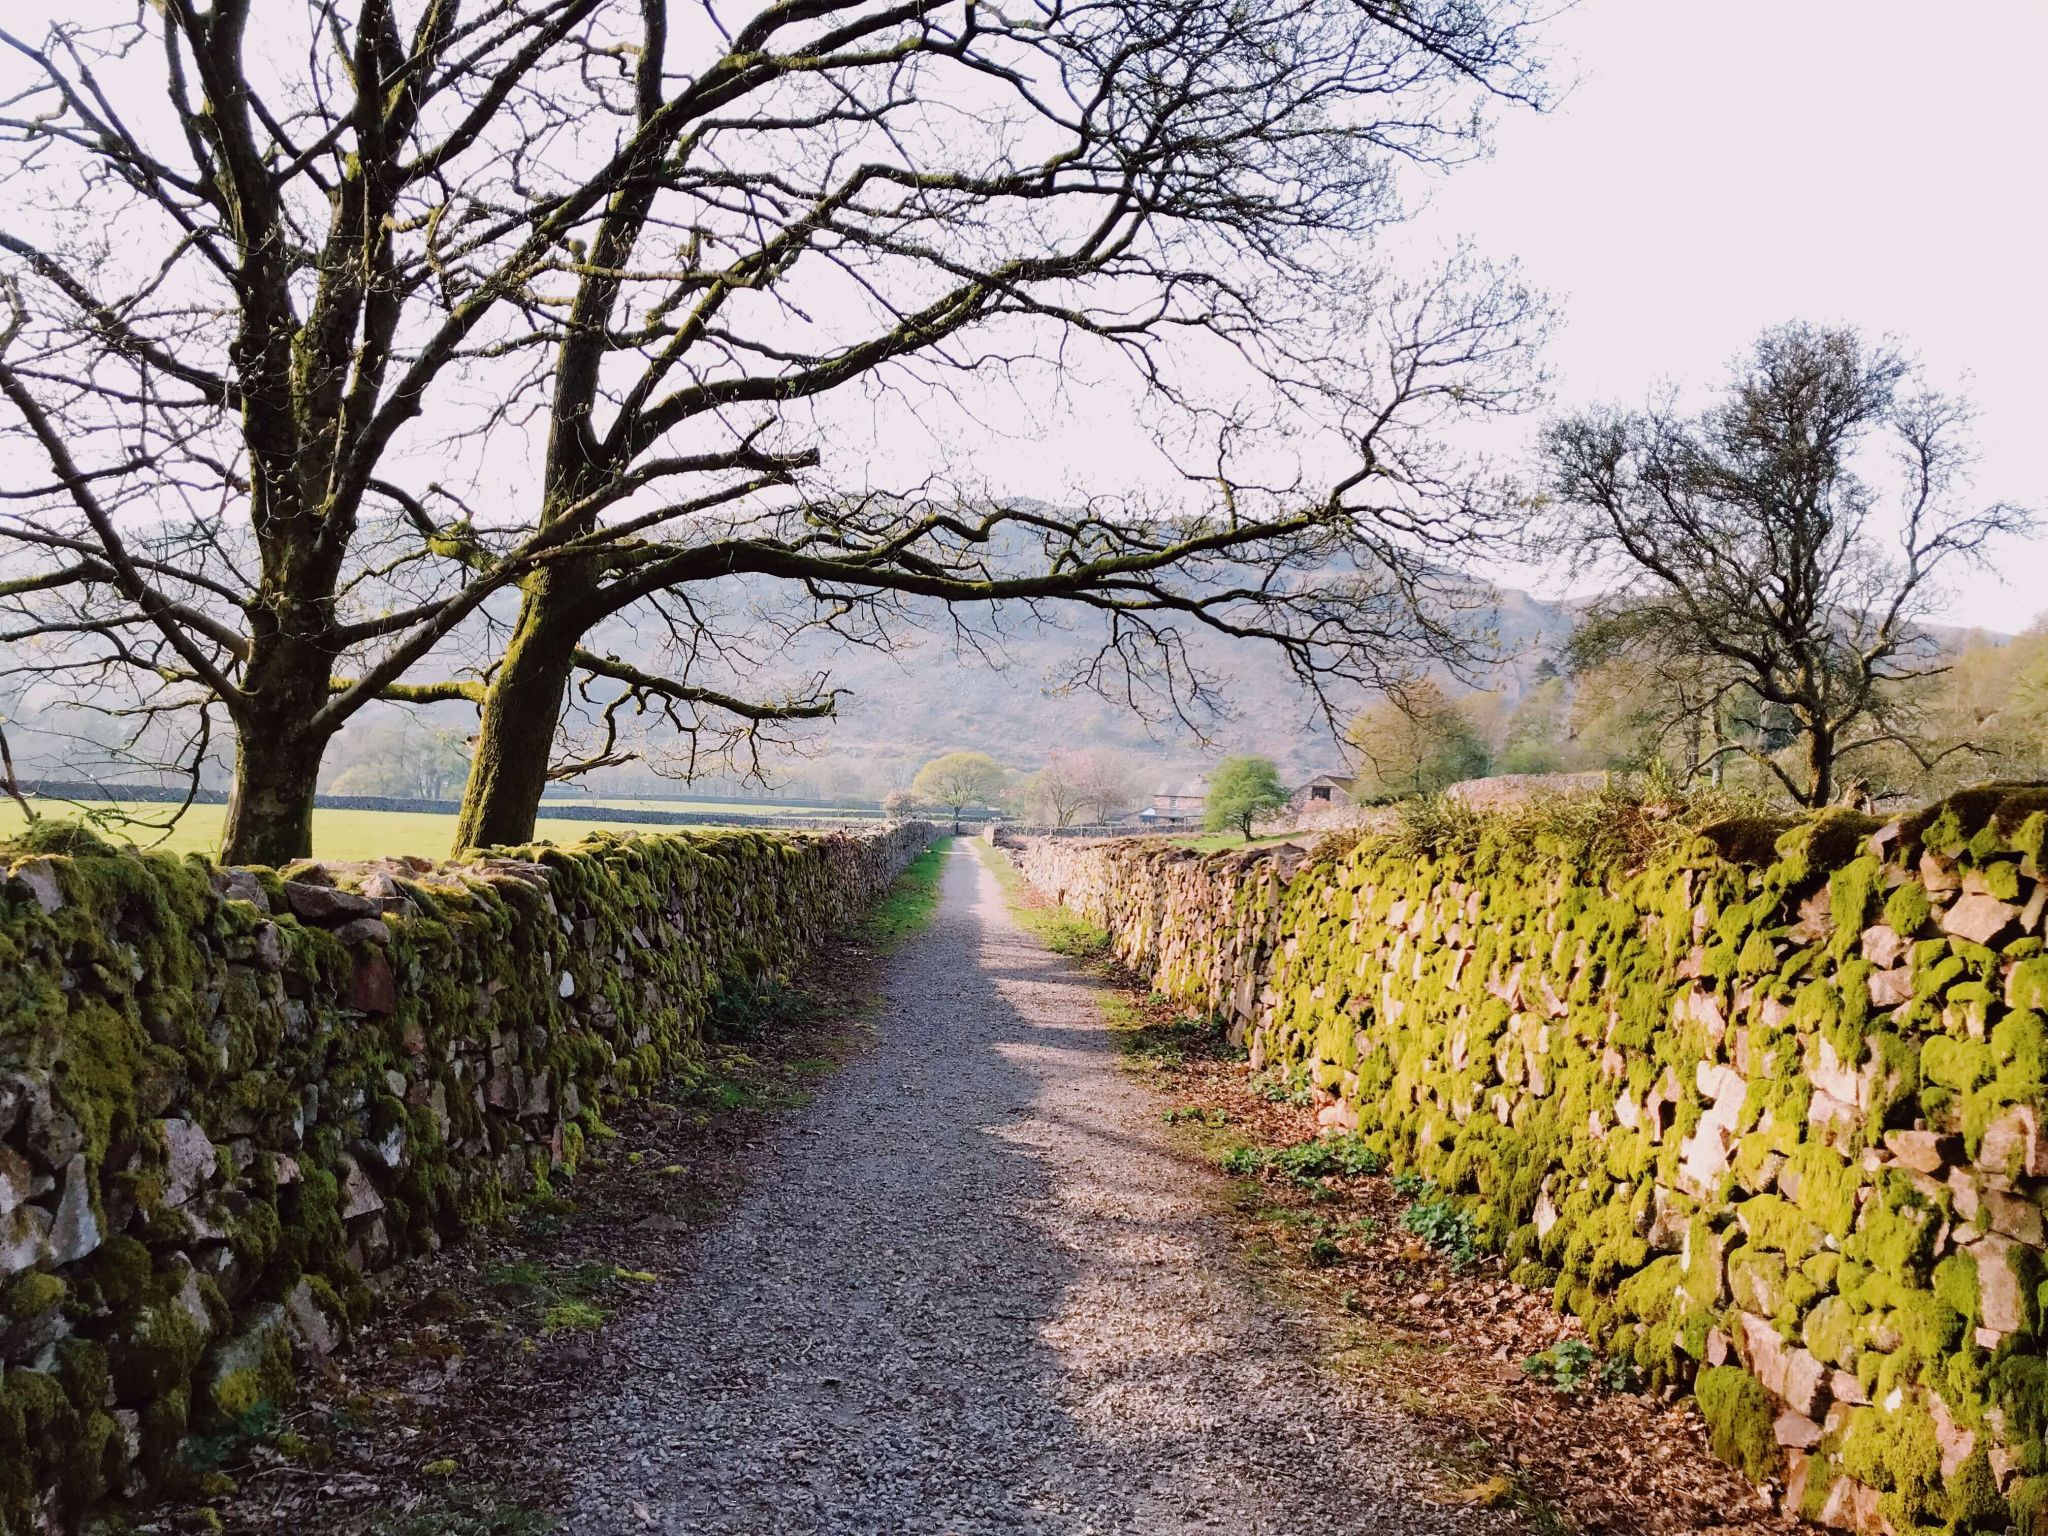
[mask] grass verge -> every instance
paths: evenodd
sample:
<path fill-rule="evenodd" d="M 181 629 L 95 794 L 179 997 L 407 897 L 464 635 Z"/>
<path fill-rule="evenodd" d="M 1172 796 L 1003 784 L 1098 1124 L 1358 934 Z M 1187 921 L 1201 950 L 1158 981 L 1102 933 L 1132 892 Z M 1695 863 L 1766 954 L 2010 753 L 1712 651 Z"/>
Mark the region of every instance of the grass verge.
<path fill-rule="evenodd" d="M 973 840 L 974 853 L 994 875 L 1016 920 L 1058 954 L 1099 967 L 1109 964 L 1112 958 L 1111 938 L 1107 931 L 1088 923 L 1065 908 L 1046 902 L 1030 887 L 1007 854 L 982 839 Z"/>
<path fill-rule="evenodd" d="M 863 935 L 868 942 L 883 951 L 894 949 L 929 922 L 937 908 L 939 882 L 954 839 L 945 835 L 936 840 L 908 866 L 867 919 Z"/>

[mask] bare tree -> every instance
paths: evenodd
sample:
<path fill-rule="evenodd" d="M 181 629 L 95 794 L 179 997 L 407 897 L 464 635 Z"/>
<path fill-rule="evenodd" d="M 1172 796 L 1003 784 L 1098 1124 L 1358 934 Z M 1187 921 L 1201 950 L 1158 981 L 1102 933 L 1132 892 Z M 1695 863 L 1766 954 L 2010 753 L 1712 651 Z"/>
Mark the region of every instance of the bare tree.
<path fill-rule="evenodd" d="M 1600 410 L 1561 420 L 1545 437 L 1563 537 L 1576 555 L 1608 573 L 1616 583 L 1594 609 L 1622 653 L 1708 658 L 1700 680 L 1714 702 L 1736 684 L 1785 721 L 1798 749 L 1791 764 L 1767 731 L 1748 732 L 1721 747 L 1756 760 L 1801 805 L 1822 806 L 1836 798 L 1843 759 L 1887 744 L 1925 755 L 1899 710 L 1905 685 L 1940 673 L 1947 664 L 1923 621 L 1940 600 L 1939 578 L 1951 565 L 1980 560 L 1999 538 L 2031 528 L 2031 514 L 2008 503 L 1971 503 L 1966 495 L 1968 405 L 1926 388 L 1910 360 L 1890 345 L 1868 345 L 1855 331 L 1794 324 L 1766 332 L 1737 367 L 1718 402 L 1697 416 L 1681 415 L 1668 400 L 1642 412 Z"/>
<path fill-rule="evenodd" d="M 421 420 L 449 380 L 517 339 L 548 306 L 546 285 L 578 249 L 579 231 L 648 153 L 632 115 L 635 90 L 604 0 L 421 4 L 406 25 L 394 0 L 305 0 L 256 12 L 249 0 L 99 8 L 115 21 L 59 20 L 40 43 L 0 31 L 11 66 L 27 72 L 0 112 L 9 200 L 0 242 L 10 319 L 0 337 L 0 395 L 11 452 L 41 465 L 0 529 L 21 573 L 0 586 L 18 621 L 7 635 L 22 674 L 57 681 L 77 699 L 100 695 L 139 729 L 183 715 L 182 760 L 196 776 L 216 721 L 232 725 L 237 765 L 223 848 L 228 859 L 278 862 L 309 851 L 312 798 L 321 754 L 339 726 L 370 699 L 403 695 L 403 674 L 563 541 L 557 534 L 513 533 L 482 563 L 466 556 L 484 537 L 461 508 L 434 494 L 424 466 L 500 418 L 498 401 L 461 423 Z"/>
<path fill-rule="evenodd" d="M 1204 691 L 1185 647 L 1188 626 L 1276 640 L 1309 687 L 1377 677 L 1462 644 L 1445 559 L 1499 527 L 1498 486 L 1434 445 L 1447 416 L 1521 405 L 1540 309 L 1513 283 L 1467 264 L 1406 290 L 1334 258 L 1396 215 L 1395 166 L 1452 164 L 1478 147 L 1474 93 L 1536 100 L 1527 0 L 1105 0 L 1007 13 L 937 0 L 761 3 L 739 18 L 658 0 L 302 0 L 289 8 L 171 0 L 104 27 L 67 19 L 38 43 L 0 32 L 27 77 L 0 108 L 13 213 L 0 222 L 10 321 L 0 335 L 4 429 L 43 465 L 0 528 L 15 554 L 0 582 L 18 672 L 110 709 L 196 776 L 222 723 L 237 754 L 224 856 L 273 863 L 308 852 L 316 769 L 335 730 L 372 699 L 474 701 L 483 714 L 460 840 L 526 837 L 548 778 L 626 760 L 633 717 L 738 750 L 781 722 L 825 716 L 837 697 L 822 676 L 770 693 L 730 683 L 804 627 L 885 644 L 907 605 L 1079 604 L 1101 617 L 1104 642 L 1077 682 L 1185 705 Z M 1083 343 L 1126 361 L 1154 395 L 1209 423 L 1194 503 L 1046 511 L 916 485 L 855 493 L 824 478 L 805 402 L 1056 365 Z M 1251 422 L 1214 414 L 1175 370 L 1190 336 L 1229 352 L 1285 410 L 1347 445 L 1347 467 L 1322 475 L 1246 467 Z M 522 459 L 528 423 L 546 428 L 533 506 L 466 500 L 448 463 Z M 588 638 L 613 617 L 660 641 L 660 667 L 623 659 Z M 784 595 L 779 611 L 720 617 L 720 585 L 753 579 Z M 565 700 L 597 739 L 562 741 Z"/>
<path fill-rule="evenodd" d="M 1081 764 L 1081 793 L 1083 806 L 1095 821 L 1105 821 L 1132 808 L 1143 796 L 1142 782 L 1138 768 L 1124 757 L 1105 748 L 1083 754 Z"/>
<path fill-rule="evenodd" d="M 652 69 L 641 80 L 642 120 L 680 119 L 668 159 L 611 206 L 559 322 L 538 522 L 582 551 L 529 572 L 509 649 L 481 688 L 482 725 L 458 840 L 483 844 L 526 837 L 547 780 L 619 758 L 622 715 L 651 715 L 695 739 L 706 706 L 758 723 L 829 713 L 837 697 L 822 677 L 783 697 L 742 703 L 699 682 L 691 666 L 760 637 L 718 636 L 706 592 L 738 578 L 768 578 L 789 600 L 788 628 L 822 625 L 862 644 L 888 644 L 917 598 L 952 608 L 1079 603 L 1104 615 L 1106 640 L 1076 681 L 1118 696 L 1149 692 L 1177 708 L 1202 695 L 1184 647 L 1189 626 L 1278 640 L 1316 689 L 1452 643 L 1448 627 L 1421 615 L 1426 559 L 1476 531 L 1456 515 L 1482 488 L 1432 462 L 1411 439 L 1454 398 L 1479 411 L 1520 397 L 1502 373 L 1538 323 L 1526 293 L 1493 279 L 1385 293 L 1326 254 L 1395 216 L 1394 164 L 1454 162 L 1475 148 L 1474 90 L 1534 100 L 1523 0 L 1386 5 L 1345 0 L 1103 0 L 1005 13 L 969 5 L 764 5 L 732 34 L 696 29 L 678 89 Z M 794 406 L 846 390 L 944 389 L 949 375 L 1017 374 L 1089 344 L 1127 360 L 1155 395 L 1192 408 L 1170 360 L 1192 335 L 1218 343 L 1275 386 L 1333 405 L 1352 463 L 1334 487 L 1249 482 L 1225 454 L 1200 469 L 1206 505 L 1142 508 L 1109 496 L 1072 511 L 990 504 L 925 486 L 854 495 L 816 475 L 821 455 Z M 658 671 L 593 653 L 583 642 L 594 624 L 627 612 L 681 667 Z M 534 728 L 561 715 L 565 692 L 598 729 L 582 756 Z M 1389 332 L 1378 347 L 1326 325 L 1367 299 Z"/>
<path fill-rule="evenodd" d="M 1089 774 L 1090 765 L 1082 754 L 1056 749 L 1048 754 L 1045 764 L 1030 776 L 1027 788 L 1028 802 L 1056 826 L 1062 828 L 1069 826 L 1086 806 L 1090 797 Z"/>

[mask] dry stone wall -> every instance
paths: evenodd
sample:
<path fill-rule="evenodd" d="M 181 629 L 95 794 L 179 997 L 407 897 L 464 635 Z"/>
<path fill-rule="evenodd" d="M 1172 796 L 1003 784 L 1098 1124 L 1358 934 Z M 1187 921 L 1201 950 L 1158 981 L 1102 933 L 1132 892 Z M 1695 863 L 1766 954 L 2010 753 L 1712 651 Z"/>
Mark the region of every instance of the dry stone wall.
<path fill-rule="evenodd" d="M 1298 848 L 1204 857 L 1120 843 L 1030 843 L 1015 854 L 1031 883 L 1111 932 L 1121 955 L 1166 993 L 1225 1014 L 1258 1068 L 1308 1079 L 1325 1125 L 1352 1128 L 1465 1202 L 1483 1239 L 1527 1282 L 1550 1285 L 1603 1349 L 1629 1358 L 1651 1386 L 1691 1385 L 1721 1454 L 1782 1489 L 1787 1506 L 1839 1528 L 1878 1531 L 2048 1531 L 2048 1357 L 2044 1357 L 2044 1196 L 2048 1196 L 2048 959 L 2043 956 L 2048 789 L 2011 786 L 1972 791 L 1889 824 L 1836 812 L 1785 828 L 1731 822 L 1629 869 L 1602 863 L 1511 818 L 1452 852 L 1421 857 L 1384 838 L 1312 858 Z"/>
<path fill-rule="evenodd" d="M 370 1305 L 365 1276 L 428 1248 L 571 1168 L 605 1101 L 701 1065 L 706 1021 L 721 993 L 787 966 L 857 918 L 929 841 L 933 829 L 918 822 L 855 835 L 596 836 L 579 845 L 444 867 L 408 860 L 271 872 L 115 849 L 78 828 L 41 828 L 0 850 L 0 1477 L 0 1533 L 66 1528 L 109 1501 L 178 1487 L 192 1475 L 184 1445 L 288 1393 L 296 1363 L 336 1348 Z"/>

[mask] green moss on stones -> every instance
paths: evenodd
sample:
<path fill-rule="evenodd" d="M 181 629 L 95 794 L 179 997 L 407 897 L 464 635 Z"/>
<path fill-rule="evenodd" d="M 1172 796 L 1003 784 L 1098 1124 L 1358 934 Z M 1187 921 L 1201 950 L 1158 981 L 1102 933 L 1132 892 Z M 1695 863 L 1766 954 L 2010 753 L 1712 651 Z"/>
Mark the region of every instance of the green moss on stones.
<path fill-rule="evenodd" d="M 203 860 L 121 850 L 89 832 L 45 822 L 0 850 L 0 873 L 33 859 L 28 881 L 0 882 L 0 1077 L 28 1084 L 35 1168 L 85 1193 L 88 1255 L 59 1273 L 32 1271 L 0 1288 L 0 1338 L 25 1339 L 24 1358 L 0 1358 L 0 1529 L 14 1530 L 37 1491 L 57 1492 L 65 1519 L 100 1498 L 127 1455 L 105 1399 L 134 1414 L 142 1477 L 161 1486 L 176 1474 L 179 1443 L 290 1391 L 290 1338 L 276 1307 L 309 1294 L 330 1317 L 360 1320 L 371 1300 L 362 1273 L 432 1245 L 470 1221 L 494 1218 L 560 1163 L 573 1166 L 604 1101 L 700 1064 L 712 1000 L 723 990 L 783 972 L 833 932 L 851 926 L 915 849 L 917 830 L 867 837 L 747 832 L 591 839 L 578 848 L 529 850 L 544 872 L 497 868 L 395 881 L 411 908 L 386 916 L 384 942 L 348 943 L 316 919 L 300 920 L 278 871 L 238 872 L 235 886 Z M 57 1465 L 41 1447 L 69 1445 L 73 1464 Z M 308 867 L 284 873 L 321 884 L 329 877 Z"/>
<path fill-rule="evenodd" d="M 1756 1378 L 1738 1367 L 1726 1366 L 1701 1369 L 1694 1383 L 1695 1400 L 1708 1427 L 1710 1447 L 1718 1458 L 1740 1469 L 1753 1480 L 1762 1481 L 1779 1475 L 1783 1461 L 1773 1428 L 1775 1413 L 1768 1393 Z"/>

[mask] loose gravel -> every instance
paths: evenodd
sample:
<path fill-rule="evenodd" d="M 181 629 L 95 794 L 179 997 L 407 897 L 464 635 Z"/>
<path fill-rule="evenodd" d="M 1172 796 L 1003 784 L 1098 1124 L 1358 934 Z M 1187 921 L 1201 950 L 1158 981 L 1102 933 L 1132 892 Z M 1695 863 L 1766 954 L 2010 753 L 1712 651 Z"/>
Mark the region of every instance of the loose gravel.
<path fill-rule="evenodd" d="M 1354 1382 L 1320 1370 L 1284 1310 L 1261 1298 L 1213 1216 L 1214 1178 L 1171 1150 L 1156 1097 L 1120 1072 L 1088 982 L 1022 932 L 972 852 L 958 848 L 947 865 L 938 915 L 891 963 L 878 1045 L 827 1085 L 766 1150 L 747 1196 L 706 1234 L 673 1306 L 616 1329 L 570 1419 L 568 1528 L 574 1532 L 769 1533 L 1229 1533 L 1233 1536 L 1466 1533 L 1507 1529 L 1508 1516 L 1435 1504 L 1418 1431 Z"/>

